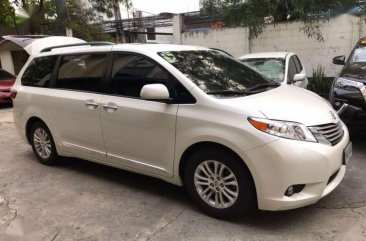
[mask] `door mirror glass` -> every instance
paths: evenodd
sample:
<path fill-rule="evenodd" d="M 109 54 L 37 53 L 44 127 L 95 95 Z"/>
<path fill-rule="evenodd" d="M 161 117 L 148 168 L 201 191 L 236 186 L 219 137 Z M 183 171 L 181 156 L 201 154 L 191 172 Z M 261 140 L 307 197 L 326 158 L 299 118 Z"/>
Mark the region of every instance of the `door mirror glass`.
<path fill-rule="evenodd" d="M 168 100 L 170 99 L 169 92 L 166 86 L 162 84 L 146 84 L 148 85 L 144 85 L 142 89 L 141 88 L 140 96 L 142 99 L 149 100 Z"/>
<path fill-rule="evenodd" d="M 347 58 L 343 55 L 341 56 L 337 56 L 333 58 L 333 64 L 340 65 L 345 65 L 345 58 Z"/>
<path fill-rule="evenodd" d="M 293 82 L 297 82 L 304 81 L 305 80 L 307 76 L 305 74 L 299 73 L 300 74 L 295 74 L 293 78 Z"/>

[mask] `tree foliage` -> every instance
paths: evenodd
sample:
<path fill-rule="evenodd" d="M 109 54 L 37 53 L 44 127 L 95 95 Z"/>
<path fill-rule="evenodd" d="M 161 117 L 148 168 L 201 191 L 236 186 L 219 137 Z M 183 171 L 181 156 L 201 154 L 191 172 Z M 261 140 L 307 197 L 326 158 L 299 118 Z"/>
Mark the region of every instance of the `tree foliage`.
<path fill-rule="evenodd" d="M 360 12 L 364 11 L 366 5 L 365 1 L 357 0 L 271 0 L 204 0 L 204 8 L 208 14 L 221 15 L 225 23 L 229 25 L 240 26 L 249 26 L 249 39 L 255 38 L 264 31 L 264 25 L 263 17 L 273 16 L 276 22 L 292 20 L 302 21 L 304 25 L 300 30 L 304 32 L 309 37 L 313 37 L 320 41 L 324 41 L 320 29 L 320 20 L 327 19 L 335 14 L 344 13 L 357 6 Z"/>
<path fill-rule="evenodd" d="M 73 36 L 83 39 L 87 41 L 96 41 L 101 40 L 110 41 L 113 39 L 109 35 L 105 34 L 101 25 L 101 19 L 92 7 L 88 7 L 80 3 L 80 1 L 74 0 L 67 0 L 67 8 L 64 14 L 63 18 L 65 22 L 65 26 L 73 30 Z"/>
<path fill-rule="evenodd" d="M 15 22 L 15 11 L 8 0 L 1 0 L 0 3 L 0 25 L 3 26 L 14 26 Z"/>

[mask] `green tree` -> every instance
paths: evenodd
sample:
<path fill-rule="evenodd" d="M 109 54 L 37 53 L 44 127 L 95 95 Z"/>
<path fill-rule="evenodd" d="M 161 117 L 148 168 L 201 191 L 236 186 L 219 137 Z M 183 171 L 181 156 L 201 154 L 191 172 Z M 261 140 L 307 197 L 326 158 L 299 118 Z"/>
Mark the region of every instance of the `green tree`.
<path fill-rule="evenodd" d="M 313 37 L 322 42 L 323 38 L 320 29 L 320 20 L 327 19 L 333 15 L 346 12 L 353 7 L 358 6 L 362 12 L 365 8 L 366 4 L 365 1 L 355 0 L 269 0 L 204 0 L 204 7 L 208 14 L 221 15 L 225 23 L 229 25 L 242 26 L 249 26 L 249 39 L 255 38 L 264 31 L 264 23 L 263 18 L 269 16 L 273 16 L 276 22 L 290 20 L 298 20 L 304 23 L 300 30 L 304 31 L 309 37 Z"/>
<path fill-rule="evenodd" d="M 16 25 L 15 18 L 15 11 L 8 0 L 1 0 L 0 3 L 0 25 L 2 26 L 6 26 L 13 27 Z"/>
<path fill-rule="evenodd" d="M 67 0 L 67 4 L 66 11 L 62 17 L 64 20 L 66 27 L 71 28 L 74 36 L 83 39 L 87 41 L 112 41 L 113 39 L 107 34 L 105 34 L 101 25 L 101 19 L 96 12 L 92 7 L 88 7 L 84 4 L 80 4 L 80 1 L 76 0 Z"/>

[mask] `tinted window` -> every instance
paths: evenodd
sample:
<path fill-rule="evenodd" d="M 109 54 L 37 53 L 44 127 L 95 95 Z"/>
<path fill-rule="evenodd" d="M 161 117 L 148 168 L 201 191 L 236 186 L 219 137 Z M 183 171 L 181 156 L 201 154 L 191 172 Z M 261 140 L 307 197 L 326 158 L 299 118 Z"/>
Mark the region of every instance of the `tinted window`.
<path fill-rule="evenodd" d="M 259 84 L 265 84 L 276 83 L 270 80 L 238 61 L 225 54 L 212 50 L 190 50 L 188 51 L 178 51 L 160 52 L 159 55 L 185 75 L 201 89 L 207 93 L 218 91 L 244 91 L 248 88 L 253 87 Z"/>
<path fill-rule="evenodd" d="M 366 61 L 366 45 L 363 40 L 354 50 L 354 51 L 351 57 L 350 58 L 350 62 L 353 63 L 363 63 L 363 65 Z"/>
<path fill-rule="evenodd" d="M 302 71 L 302 67 L 301 63 L 299 59 L 295 54 L 292 58 L 293 58 L 296 66 L 297 72 L 298 73 L 300 73 Z"/>
<path fill-rule="evenodd" d="M 51 76 L 56 62 L 58 57 L 56 56 L 48 56 L 46 57 L 42 57 L 33 59 L 23 74 L 21 80 L 22 85 L 26 86 L 45 87 L 49 87 Z"/>
<path fill-rule="evenodd" d="M 3 80 L 9 80 L 17 78 L 13 75 L 2 69 L 0 69 L 0 81 Z"/>
<path fill-rule="evenodd" d="M 261 73 L 266 76 L 266 77 L 278 82 L 282 82 L 284 78 L 285 70 L 285 59 L 281 58 L 249 58 L 251 59 L 247 59 L 241 60 L 241 61 L 250 67 Z"/>
<path fill-rule="evenodd" d="M 288 72 L 288 82 L 292 82 L 295 74 L 297 74 L 296 66 L 294 61 L 292 57 L 291 57 L 289 61 Z"/>
<path fill-rule="evenodd" d="M 58 73 L 57 82 L 57 88 L 76 90 L 82 91 L 95 92 L 100 92 L 103 77 L 106 65 L 106 54 L 87 54 L 83 55 L 73 55 L 63 56 L 60 65 Z"/>
<path fill-rule="evenodd" d="M 168 77 L 168 72 L 162 68 L 156 63 L 142 56 L 130 54 L 115 54 L 113 60 L 112 77 L 111 81 L 112 85 L 112 93 L 114 94 L 132 97 L 140 97 L 140 92 L 143 86 L 147 84 L 160 83 L 167 85 Z"/>

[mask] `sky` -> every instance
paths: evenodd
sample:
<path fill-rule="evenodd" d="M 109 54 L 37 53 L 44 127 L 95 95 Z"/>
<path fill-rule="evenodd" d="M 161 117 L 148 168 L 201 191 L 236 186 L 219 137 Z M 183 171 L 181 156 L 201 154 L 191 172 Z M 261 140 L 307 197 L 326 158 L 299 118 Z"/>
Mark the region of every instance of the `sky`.
<path fill-rule="evenodd" d="M 150 15 L 147 13 L 158 14 L 164 12 L 178 13 L 194 11 L 198 11 L 199 9 L 199 0 L 132 0 L 133 5 L 133 9 L 134 8 L 138 10 L 144 11 L 142 15 L 146 16 Z M 126 15 L 126 12 L 122 10 L 123 14 L 123 19 Z"/>

